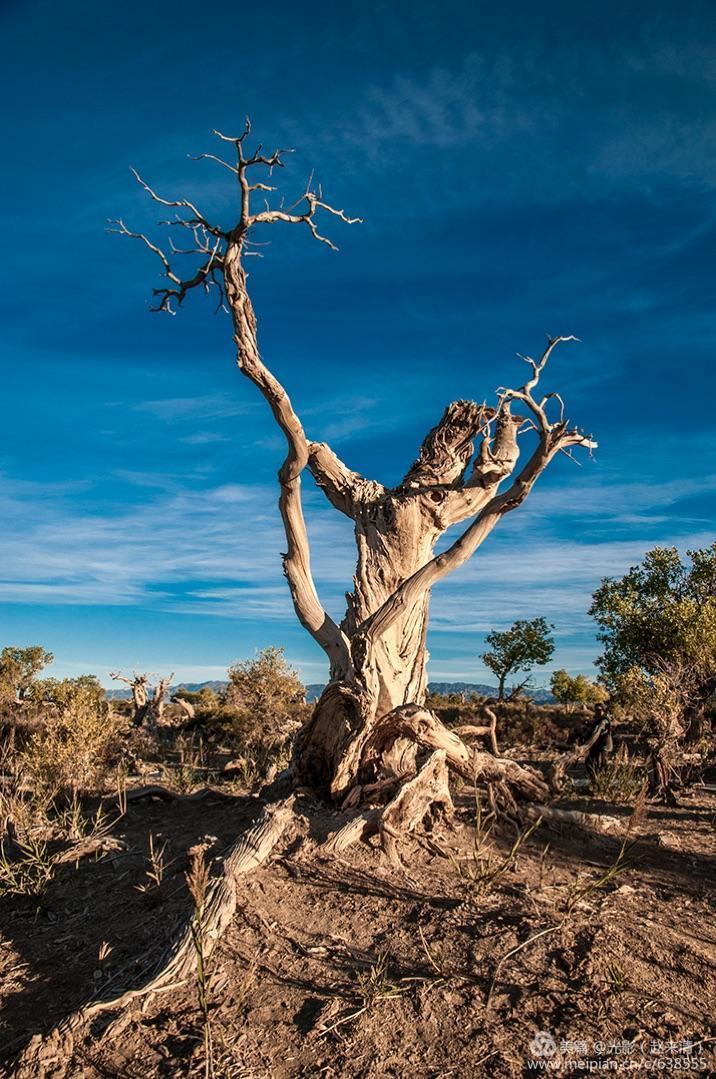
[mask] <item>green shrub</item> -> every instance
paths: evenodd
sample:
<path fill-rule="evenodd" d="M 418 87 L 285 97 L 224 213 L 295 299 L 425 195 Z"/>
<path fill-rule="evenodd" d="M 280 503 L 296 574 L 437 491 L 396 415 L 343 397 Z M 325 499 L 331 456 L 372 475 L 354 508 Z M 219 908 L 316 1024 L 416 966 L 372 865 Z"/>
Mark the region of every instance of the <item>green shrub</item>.
<path fill-rule="evenodd" d="M 36 796 L 53 797 L 57 794 L 72 794 L 101 789 L 117 747 L 117 737 L 121 722 L 106 703 L 104 691 L 94 676 L 83 676 L 73 679 L 49 679 L 33 684 L 33 697 L 44 709 L 44 721 L 19 753 L 18 767 L 26 776 Z"/>

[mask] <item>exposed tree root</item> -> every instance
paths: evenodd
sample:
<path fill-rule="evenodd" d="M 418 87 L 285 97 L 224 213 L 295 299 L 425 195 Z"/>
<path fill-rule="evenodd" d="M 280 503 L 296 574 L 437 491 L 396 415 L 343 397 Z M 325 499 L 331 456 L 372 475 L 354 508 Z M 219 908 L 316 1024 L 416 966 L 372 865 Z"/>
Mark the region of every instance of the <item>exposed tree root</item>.
<path fill-rule="evenodd" d="M 496 757 L 488 752 L 471 749 L 453 732 L 447 729 L 431 711 L 418 705 L 405 705 L 393 711 L 381 719 L 375 729 L 368 749 L 377 757 L 399 737 L 411 738 L 421 747 L 445 752 L 447 765 L 469 781 L 481 781 L 488 784 L 507 784 L 528 801 L 541 801 L 547 798 L 549 792 L 546 784 L 538 772 L 509 759 Z"/>
<path fill-rule="evenodd" d="M 549 784 L 553 793 L 558 794 L 564 789 L 567 778 L 567 772 L 569 768 L 586 760 L 593 747 L 608 727 L 609 720 L 605 717 L 597 723 L 586 743 L 577 746 L 552 763 L 549 776 Z"/>
<path fill-rule="evenodd" d="M 383 809 L 368 809 L 357 814 L 340 828 L 329 836 L 322 846 L 324 852 L 330 854 L 337 854 L 343 851 L 360 840 L 375 834 L 379 831 Z"/>
<path fill-rule="evenodd" d="M 379 832 L 384 851 L 394 866 L 403 868 L 397 849 L 397 839 L 411 832 L 426 816 L 432 804 L 451 817 L 453 806 L 448 783 L 448 768 L 452 769 L 465 779 L 486 785 L 495 812 L 499 809 L 517 818 L 520 814 L 512 791 L 528 801 L 543 801 L 550 791 L 539 773 L 512 760 L 469 747 L 454 731 L 448 730 L 432 712 L 423 707 L 411 704 L 399 707 L 378 720 L 364 746 L 362 771 L 380 773 L 385 756 L 398 743 L 410 742 L 415 746 L 433 751 L 428 760 L 414 777 L 390 776 L 371 783 L 357 784 L 349 790 L 343 802 L 343 808 L 355 807 L 363 803 L 378 800 L 398 788 L 391 801 L 382 809 L 369 808 L 356 815 L 328 838 L 323 848 L 326 853 L 339 853 L 355 843 Z M 496 750 L 496 716 L 490 712 L 490 726 L 471 726 L 459 729 L 465 733 L 488 736 Z"/>
<path fill-rule="evenodd" d="M 358 814 L 331 835 L 323 845 L 323 851 L 327 853 L 340 853 L 358 841 L 379 833 L 383 849 L 394 868 L 404 870 L 404 866 L 399 854 L 398 843 L 417 828 L 429 814 L 441 811 L 448 821 L 452 821 L 454 807 L 448 785 L 449 776 L 445 750 L 435 750 L 415 776 L 404 783 L 395 796 L 381 809 L 368 809 Z"/>
<path fill-rule="evenodd" d="M 533 820 L 541 817 L 547 823 L 575 826 L 593 833 L 615 836 L 621 836 L 627 831 L 629 824 L 629 819 L 597 814 L 585 813 L 581 811 L 560 809 L 543 805 L 529 805 L 526 811 L 528 819 Z"/>
<path fill-rule="evenodd" d="M 453 728 L 453 732 L 461 737 L 470 736 L 476 736 L 488 739 L 491 751 L 496 757 L 499 756 L 499 750 L 496 735 L 497 716 L 491 709 L 485 708 L 484 710 L 491 722 L 486 725 L 477 725 L 467 724 L 458 726 Z"/>
<path fill-rule="evenodd" d="M 404 869 L 397 842 L 413 831 L 429 815 L 439 808 L 451 822 L 454 809 L 448 783 L 448 773 L 445 750 L 435 750 L 413 779 L 404 784 L 396 796 L 383 810 L 380 821 L 380 835 L 383 848 L 394 869 Z"/>
<path fill-rule="evenodd" d="M 123 793 L 124 800 L 128 803 L 137 801 L 147 798 L 158 798 L 164 801 L 184 800 L 189 801 L 200 801 L 212 795 L 217 795 L 221 793 L 209 787 L 203 787 L 188 794 L 175 791 L 161 784 L 150 784 L 137 788 L 130 788 Z"/>
<path fill-rule="evenodd" d="M 59 1076 L 66 1073 L 71 1061 L 75 1036 L 85 1029 L 89 1021 L 99 1014 L 123 1009 L 134 1000 L 177 987 L 193 972 L 196 963 L 195 940 L 196 927 L 193 918 L 170 948 L 153 978 L 141 987 L 130 989 L 113 999 L 94 1001 L 68 1016 L 46 1035 L 35 1035 L 20 1057 L 15 1074 L 20 1079 L 36 1079 L 49 1073 Z M 238 878 L 256 868 L 269 857 L 293 816 L 293 797 L 267 807 L 259 818 L 240 838 L 225 858 L 222 876 L 210 881 L 203 909 L 201 923 L 203 954 L 208 957 L 230 922 L 236 909 L 236 886 Z"/>

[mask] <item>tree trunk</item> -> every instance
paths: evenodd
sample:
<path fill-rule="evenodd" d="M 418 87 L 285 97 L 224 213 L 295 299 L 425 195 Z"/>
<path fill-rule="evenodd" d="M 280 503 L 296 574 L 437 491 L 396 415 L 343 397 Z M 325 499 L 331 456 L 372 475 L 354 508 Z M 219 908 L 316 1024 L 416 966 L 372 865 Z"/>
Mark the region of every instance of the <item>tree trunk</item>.
<path fill-rule="evenodd" d="M 279 472 L 280 508 L 288 544 L 283 565 L 298 618 L 330 658 L 330 680 L 296 743 L 294 763 L 297 780 L 340 802 L 355 789 L 379 780 L 415 775 L 419 740 L 410 725 L 399 724 L 393 736 L 383 740 L 379 756 L 369 748 L 377 726 L 409 706 L 421 708 L 425 698 L 427 652 L 425 646 L 431 585 L 467 560 L 507 511 L 520 504 L 543 469 L 561 447 L 564 431 L 554 438 L 548 426 L 539 445 L 510 488 L 498 496 L 499 485 L 514 469 L 519 455 L 517 436 L 523 418 L 511 415 L 509 404 L 503 401 L 499 412 L 470 401 L 454 401 L 422 442 L 417 459 L 397 487 L 390 489 L 350 471 L 325 444 L 309 443 L 285 391 L 262 361 L 256 340 L 256 322 L 241 261 L 241 240 L 230 239 L 223 262 L 226 299 L 233 318 L 238 367 L 263 393 L 288 444 L 288 453 Z M 353 520 L 357 547 L 357 566 L 344 620 L 337 626 L 321 606 L 311 574 L 310 551 L 301 504 L 301 474 L 306 465 L 332 505 Z M 435 556 L 435 544 L 447 527 L 472 517 L 470 527 L 446 550 Z M 504 782 L 512 761 L 492 770 L 492 781 Z M 429 745 L 439 749 L 444 739 L 433 731 Z M 473 439 L 483 435 L 480 451 L 474 455 Z M 544 784 L 526 782 L 532 789 L 546 791 Z M 467 760 L 472 752 L 460 742 Z M 472 768 L 463 761 L 464 774 Z"/>
<path fill-rule="evenodd" d="M 398 586 L 430 558 L 437 533 L 426 528 L 415 500 L 384 499 L 378 506 L 363 506 L 355 524 L 358 559 L 353 591 L 348 597 L 348 610 L 340 627 L 351 645 L 352 669 L 348 677 L 333 679 L 323 692 L 301 741 L 298 769 L 304 780 L 320 787 L 334 798 L 342 798 L 355 783 L 373 779 L 362 767 L 362 753 L 377 724 L 395 709 L 408 704 L 422 705 L 425 699 L 428 652 L 425 646 L 430 593 L 426 593 L 399 615 L 387 631 L 371 645 L 365 646 L 358 628 L 388 600 Z M 411 739 L 399 738 L 383 753 L 381 761 L 383 776 L 409 775 L 415 771 L 416 745 Z"/>
<path fill-rule="evenodd" d="M 498 700 L 503 701 L 504 699 L 504 691 L 506 676 L 506 672 L 501 674 L 499 678 L 498 689 Z"/>

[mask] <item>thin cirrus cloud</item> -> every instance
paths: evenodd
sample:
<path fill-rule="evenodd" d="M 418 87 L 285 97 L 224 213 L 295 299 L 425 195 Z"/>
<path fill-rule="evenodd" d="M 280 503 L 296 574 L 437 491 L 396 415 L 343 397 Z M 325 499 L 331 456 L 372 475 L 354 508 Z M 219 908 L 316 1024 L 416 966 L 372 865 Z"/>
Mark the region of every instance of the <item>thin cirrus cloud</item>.
<path fill-rule="evenodd" d="M 0 485 L 0 508 L 9 524 L 0 538 L 0 597 L 7 602 L 75 604 L 157 605 L 205 613 L 212 590 L 196 590 L 197 582 L 238 580 L 251 587 L 280 576 L 280 551 L 285 545 L 273 488 L 227 484 L 201 489 L 176 489 L 176 478 L 170 478 L 162 486 L 171 488 L 117 510 L 79 512 L 65 502 L 65 487 L 42 486 L 43 502 L 38 502 L 38 485 Z M 335 555 L 336 537 L 329 518 L 323 517 L 312 530 L 314 546 L 324 578 L 339 575 Z M 188 597 L 180 601 L 173 599 L 177 585 L 187 589 Z M 160 477 L 153 476 L 146 486 L 160 487 Z"/>
<path fill-rule="evenodd" d="M 690 96 L 696 88 L 709 95 L 714 76 L 713 46 L 688 35 L 678 47 L 652 26 L 645 32 L 642 52 L 611 42 L 594 42 L 589 55 L 577 61 L 570 49 L 552 42 L 548 64 L 539 47 L 525 47 L 518 58 L 511 50 L 468 50 L 459 59 L 414 70 L 408 66 L 382 81 L 365 86 L 348 116 L 322 133 L 331 146 L 348 157 L 359 145 L 370 168 L 382 172 L 393 168 L 396 157 L 433 148 L 440 155 L 434 163 L 441 186 L 425 192 L 425 202 L 435 198 L 469 204 L 480 190 L 510 189 L 524 177 L 514 162 L 514 141 L 519 141 L 525 160 L 530 146 L 540 145 L 539 167 L 532 170 L 532 188 L 541 194 L 562 193 L 565 180 L 597 193 L 606 179 L 613 189 L 647 181 L 690 182 L 712 189 L 715 177 L 712 166 L 716 127 L 712 118 L 698 115 Z M 490 154 L 490 167 L 481 169 L 473 192 L 454 182 L 450 152 L 469 149 Z M 585 90 L 607 65 L 615 74 L 614 82 L 596 105 Z M 299 125 L 293 126 L 304 144 L 320 145 L 322 135 Z M 566 150 L 563 129 L 577 125 Z M 625 97 L 639 103 L 630 109 L 624 107 Z M 558 170 L 562 181 L 555 190 L 554 177 Z M 656 84 L 663 93 L 648 90 Z"/>
<path fill-rule="evenodd" d="M 134 411 L 147 413 L 167 423 L 201 420 L 222 419 L 239 415 L 245 415 L 254 411 L 255 403 L 235 400 L 227 395 L 206 395 L 194 397 L 166 398 L 141 401 L 134 405 Z"/>
<path fill-rule="evenodd" d="M 225 484 L 206 488 L 162 490 L 119 511 L 77 513 L 67 502 L 67 487 L 43 488 L 44 500 L 38 504 L 36 484 L 6 484 L 0 486 L 0 508 L 11 523 L 0 539 L 0 597 L 8 602 L 76 604 L 153 605 L 178 613 L 229 618 L 249 617 L 288 622 L 293 617 L 280 566 L 280 554 L 285 544 L 272 486 Z M 716 477 L 662 484 L 613 484 L 580 488 L 575 520 L 575 491 L 558 490 L 535 492 L 529 512 L 517 514 L 454 576 L 435 588 L 433 632 L 482 631 L 515 617 L 527 607 L 574 625 L 583 619 L 591 592 L 601 576 L 622 573 L 661 537 L 603 538 L 595 525 L 608 510 L 618 513 L 628 507 L 645 511 L 644 520 L 659 523 L 665 515 L 654 511 L 716 486 Z M 350 525 L 309 489 L 307 503 L 314 569 L 325 602 L 335 615 L 341 613 L 343 591 L 350 586 L 354 556 Z M 705 529 L 679 530 L 681 548 L 706 545 L 710 533 Z M 583 536 L 582 542 L 559 534 L 554 522 L 568 514 L 573 522 L 572 532 Z"/>

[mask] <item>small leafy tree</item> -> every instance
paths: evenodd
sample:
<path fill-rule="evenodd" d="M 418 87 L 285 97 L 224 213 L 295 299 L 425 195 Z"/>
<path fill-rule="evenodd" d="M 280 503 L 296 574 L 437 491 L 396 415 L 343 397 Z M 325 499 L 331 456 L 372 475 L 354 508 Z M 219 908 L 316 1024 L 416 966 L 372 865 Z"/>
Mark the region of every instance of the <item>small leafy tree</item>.
<path fill-rule="evenodd" d="M 551 679 L 550 689 L 556 701 L 570 708 L 577 704 L 592 705 L 605 702 L 608 698 L 608 692 L 600 685 L 589 680 L 585 675 L 581 674 L 570 676 L 566 670 L 561 669 L 554 672 Z"/>
<path fill-rule="evenodd" d="M 100 709 L 106 708 L 106 693 L 96 676 L 87 674 L 72 678 L 59 679 L 55 678 L 40 679 L 33 682 L 27 695 L 28 700 L 53 706 L 59 710 L 74 706 L 79 702 Z"/>
<path fill-rule="evenodd" d="M 671 703 L 663 708 L 673 717 L 675 725 L 700 731 L 706 706 L 716 690 L 716 547 L 715 543 L 705 549 L 686 552 L 691 565 L 682 561 L 676 548 L 656 548 L 648 552 L 641 564 L 631 568 L 621 579 L 605 578 L 595 593 L 590 612 L 600 626 L 599 638 L 605 649 L 598 662 L 605 682 L 616 691 L 642 697 L 652 691 L 657 698 Z"/>
<path fill-rule="evenodd" d="M 542 616 L 531 620 L 516 620 L 510 628 L 504 631 L 491 631 L 485 639 L 490 650 L 482 655 L 483 662 L 498 677 L 498 696 L 500 700 L 504 699 L 506 678 L 511 674 L 530 671 L 534 666 L 543 665 L 549 661 L 554 651 L 554 642 L 550 631 L 554 628 Z M 513 690 L 513 695 L 529 683 L 529 676 Z"/>
<path fill-rule="evenodd" d="M 656 548 L 620 579 L 604 579 L 594 595 L 590 612 L 599 624 L 604 651 L 599 661 L 603 677 L 614 693 L 617 703 L 640 722 L 651 747 L 649 770 L 651 790 L 672 801 L 671 785 L 676 776 L 676 757 L 685 735 L 696 737 L 704 733 L 707 706 L 716 689 L 716 543 L 704 549 L 687 552 L 689 562 L 682 561 L 676 548 Z"/>
<path fill-rule="evenodd" d="M 42 646 L 37 645 L 23 648 L 15 646 L 6 646 L 0 653 L 0 702 L 9 703 L 20 702 L 25 699 L 35 678 L 44 667 L 52 663 L 54 658 L 53 654 L 45 650 Z"/>
<path fill-rule="evenodd" d="M 222 700 L 221 723 L 237 738 L 242 751 L 249 758 L 258 772 L 265 772 L 273 763 L 284 762 L 291 735 L 298 725 L 305 699 L 305 688 L 297 673 L 286 660 L 283 648 L 268 647 L 256 653 L 254 658 L 236 662 L 228 669 L 229 683 Z"/>
<path fill-rule="evenodd" d="M 303 702 L 305 698 L 305 688 L 296 671 L 286 662 L 284 648 L 268 647 L 257 652 L 255 658 L 236 662 L 228 669 L 229 683 L 226 693 L 226 704 L 259 715 L 266 715 L 272 712 L 285 712 L 292 706 Z"/>

